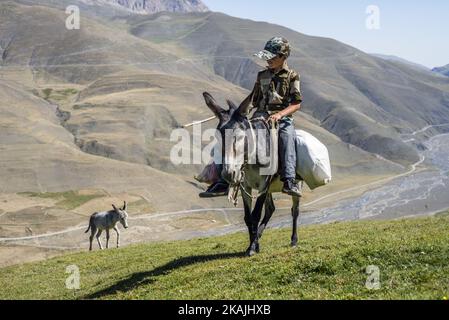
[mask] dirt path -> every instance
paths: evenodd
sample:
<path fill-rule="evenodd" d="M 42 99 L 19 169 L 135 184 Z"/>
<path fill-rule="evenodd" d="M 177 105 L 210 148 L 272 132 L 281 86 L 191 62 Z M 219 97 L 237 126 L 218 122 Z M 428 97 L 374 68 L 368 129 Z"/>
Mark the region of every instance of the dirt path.
<path fill-rule="evenodd" d="M 442 127 L 446 127 L 447 125 L 449 128 L 449 123 L 443 123 L 445 124 L 433 125 L 427 126 L 417 131 L 416 131 L 409 135 L 404 135 L 407 136 L 415 136 L 418 134 L 423 133 L 427 131 L 432 128 Z M 413 138 L 411 139 L 403 140 L 403 142 L 407 143 L 412 142 L 417 140 Z"/>

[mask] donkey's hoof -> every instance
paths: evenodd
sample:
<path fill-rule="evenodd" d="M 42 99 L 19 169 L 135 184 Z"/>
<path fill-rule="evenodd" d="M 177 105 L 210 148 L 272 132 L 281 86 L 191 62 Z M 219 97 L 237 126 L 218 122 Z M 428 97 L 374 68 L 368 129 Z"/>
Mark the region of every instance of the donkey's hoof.
<path fill-rule="evenodd" d="M 258 243 L 255 247 L 255 251 L 258 255 L 260 252 L 260 246 Z"/>
<path fill-rule="evenodd" d="M 256 251 L 252 249 L 248 249 L 245 254 L 246 257 L 254 257 L 252 256 L 256 255 Z"/>
<path fill-rule="evenodd" d="M 292 241 L 291 244 L 291 248 L 297 248 L 298 246 L 298 245 L 297 241 Z"/>

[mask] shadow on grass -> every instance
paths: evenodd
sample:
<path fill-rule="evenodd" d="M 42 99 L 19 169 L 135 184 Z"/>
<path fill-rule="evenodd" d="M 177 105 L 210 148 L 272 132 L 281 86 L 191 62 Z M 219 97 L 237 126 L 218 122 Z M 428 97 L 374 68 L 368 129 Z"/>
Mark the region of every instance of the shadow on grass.
<path fill-rule="evenodd" d="M 85 296 L 84 299 L 97 299 L 115 294 L 117 292 L 127 292 L 143 285 L 151 284 L 157 281 L 156 277 L 166 275 L 177 269 L 192 265 L 210 261 L 245 257 L 244 253 L 225 253 L 227 254 L 204 255 L 179 258 L 170 262 L 151 271 L 141 272 L 133 274 L 126 279 L 122 280 L 111 286 L 95 293 Z"/>

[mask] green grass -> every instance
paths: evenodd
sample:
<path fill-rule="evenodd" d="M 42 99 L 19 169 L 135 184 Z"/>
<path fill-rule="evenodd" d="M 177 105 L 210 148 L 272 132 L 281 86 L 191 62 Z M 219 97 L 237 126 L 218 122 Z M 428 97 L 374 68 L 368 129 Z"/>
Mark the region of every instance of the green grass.
<path fill-rule="evenodd" d="M 37 96 L 41 96 L 44 99 L 48 101 L 50 100 L 61 101 L 66 99 L 70 96 L 72 96 L 80 92 L 79 91 L 79 90 L 73 88 L 69 88 L 57 90 L 52 88 L 46 88 L 42 90 L 42 94 Z"/>
<path fill-rule="evenodd" d="M 30 192 L 20 193 L 20 194 L 31 197 L 37 197 L 45 199 L 52 199 L 57 200 L 56 206 L 68 210 L 72 210 L 84 204 L 93 199 L 103 197 L 103 195 L 99 194 L 86 195 L 82 195 L 75 191 L 69 191 L 65 192 L 52 193 L 50 192 L 44 193 L 38 193 Z"/>
<path fill-rule="evenodd" d="M 79 90 L 72 88 L 67 88 L 67 89 L 56 91 L 59 93 L 65 95 L 73 95 L 78 93 L 79 91 Z"/>
<path fill-rule="evenodd" d="M 247 235 L 243 233 L 214 238 L 164 243 L 137 245 L 117 250 L 78 253 L 37 263 L 0 269 L 0 299 L 39 299 L 211 299 L 443 299 L 449 295 L 449 244 L 448 240 L 449 216 L 429 218 L 392 221 L 343 223 L 301 228 L 299 247 L 295 249 L 289 247 L 290 230 L 268 230 L 261 243 L 262 253 L 252 258 L 243 258 L 240 253 L 247 247 Z M 76 291 L 65 289 L 66 269 L 70 265 L 78 265 L 81 277 L 81 289 Z M 365 285 L 367 279 L 366 268 L 370 265 L 376 265 L 380 271 L 380 290 L 368 290 Z"/>
<path fill-rule="evenodd" d="M 43 98 L 46 100 L 48 100 L 53 91 L 53 89 L 51 88 L 47 88 L 42 90 L 43 94 Z"/>

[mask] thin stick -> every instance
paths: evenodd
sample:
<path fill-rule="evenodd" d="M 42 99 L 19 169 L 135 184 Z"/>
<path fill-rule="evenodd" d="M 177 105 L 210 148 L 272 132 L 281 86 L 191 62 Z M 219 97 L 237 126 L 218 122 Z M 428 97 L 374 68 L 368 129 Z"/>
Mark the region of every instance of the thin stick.
<path fill-rule="evenodd" d="M 194 122 L 183 126 L 183 128 L 187 128 L 200 124 L 208 122 L 213 120 L 216 119 L 216 116 L 212 117 L 211 117 L 204 120 Z"/>

